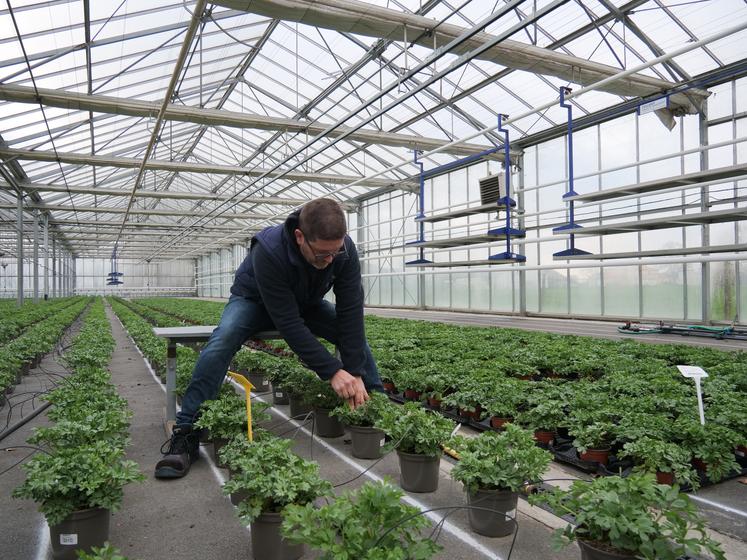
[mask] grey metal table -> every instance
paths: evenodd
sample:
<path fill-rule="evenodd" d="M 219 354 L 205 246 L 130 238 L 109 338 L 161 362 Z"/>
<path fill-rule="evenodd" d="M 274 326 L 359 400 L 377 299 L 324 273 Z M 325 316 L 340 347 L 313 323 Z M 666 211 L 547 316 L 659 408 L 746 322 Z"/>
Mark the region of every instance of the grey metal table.
<path fill-rule="evenodd" d="M 176 348 L 179 343 L 186 344 L 191 343 L 204 342 L 208 340 L 217 325 L 207 326 L 165 327 L 164 328 L 154 327 L 153 331 L 155 335 L 167 339 L 167 368 L 166 391 L 166 423 L 175 422 L 176 418 Z M 262 331 L 252 336 L 251 340 L 264 340 L 283 339 L 278 331 Z"/>

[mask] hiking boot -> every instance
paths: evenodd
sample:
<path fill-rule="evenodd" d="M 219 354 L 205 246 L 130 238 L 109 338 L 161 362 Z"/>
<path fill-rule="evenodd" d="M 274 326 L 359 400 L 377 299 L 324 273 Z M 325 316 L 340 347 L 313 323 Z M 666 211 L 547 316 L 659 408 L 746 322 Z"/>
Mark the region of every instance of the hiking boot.
<path fill-rule="evenodd" d="M 187 474 L 192 463 L 196 461 L 199 457 L 199 437 L 198 432 L 193 430 L 191 425 L 175 425 L 170 439 L 162 445 L 161 452 L 165 456 L 156 464 L 155 471 L 155 477 L 164 479 L 184 477 Z"/>

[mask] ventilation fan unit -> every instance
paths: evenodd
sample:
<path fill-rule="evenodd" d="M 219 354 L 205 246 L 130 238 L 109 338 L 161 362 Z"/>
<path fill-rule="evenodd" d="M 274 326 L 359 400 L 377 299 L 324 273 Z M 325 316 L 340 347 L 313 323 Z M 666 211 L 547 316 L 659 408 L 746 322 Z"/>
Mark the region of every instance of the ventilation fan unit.
<path fill-rule="evenodd" d="M 506 197 L 506 189 L 505 172 L 499 172 L 480 179 L 479 178 L 479 183 L 481 202 L 484 205 L 491 204 L 495 204 L 497 201 Z"/>

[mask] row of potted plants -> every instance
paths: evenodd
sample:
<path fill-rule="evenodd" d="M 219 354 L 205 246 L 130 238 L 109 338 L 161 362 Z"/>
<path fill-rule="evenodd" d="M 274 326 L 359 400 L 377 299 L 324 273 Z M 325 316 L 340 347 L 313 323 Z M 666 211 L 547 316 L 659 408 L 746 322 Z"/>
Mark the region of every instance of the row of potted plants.
<path fill-rule="evenodd" d="M 0 309 L 0 345 L 5 343 L 21 334 L 28 327 L 42 320 L 51 316 L 76 302 L 80 301 L 81 297 L 69 297 L 37 302 L 35 303 L 31 300 L 26 300 L 20 308 L 14 306 Z"/>
<path fill-rule="evenodd" d="M 36 428 L 29 442 L 41 450 L 23 466 L 27 478 L 13 493 L 14 497 L 35 500 L 49 523 L 53 557 L 57 560 L 75 559 L 79 550 L 89 551 L 94 546 L 103 546 L 108 537 L 110 513 L 121 507 L 124 485 L 143 479 L 136 463 L 125 459 L 124 449 L 128 441 L 127 431 L 131 414 L 124 399 L 118 396 L 106 368 L 114 347 L 102 301 L 97 299 L 86 316 L 82 327 L 63 360 L 72 373 L 63 379 L 56 388 L 43 397 L 54 405 L 47 414 L 53 426 Z"/>
<path fill-rule="evenodd" d="M 426 457 L 438 456 L 444 444 L 460 452 L 460 462 L 453 470 L 455 478 L 464 483 L 473 506 L 470 510 L 470 522 L 475 530 L 482 525 L 484 533 L 511 531 L 513 525 L 511 505 L 515 508 L 514 494 L 529 482 L 538 480 L 551 458 L 547 452 L 535 446 L 532 433 L 509 423 L 501 433 L 486 432 L 475 438 L 450 438 L 454 423 L 432 413 L 413 402 L 399 408 L 382 395 L 372 395 L 371 401 L 354 412 L 342 404 L 330 413 L 350 427 L 354 456 L 376 457 L 382 448 L 388 450 L 397 447 L 400 456 L 411 452 Z M 378 526 L 370 521 L 348 524 L 349 517 L 358 505 L 364 505 L 364 514 L 371 514 L 371 497 L 360 500 L 354 492 L 351 500 L 345 495 L 329 506 L 318 508 L 309 499 L 305 505 L 273 506 L 283 511 L 285 534 L 290 542 L 308 544 L 323 552 L 323 558 L 335 558 L 347 552 L 339 538 L 349 524 L 360 527 L 356 530 L 357 540 L 367 545 L 350 557 L 365 557 L 365 551 L 380 543 L 365 539 L 366 528 Z M 284 384 L 310 401 L 325 397 L 310 387 L 308 372 L 290 361 L 248 352 L 247 357 L 236 359 L 240 368 L 267 375 L 274 384 Z M 654 524 L 651 534 L 660 541 L 655 546 L 661 548 L 668 538 L 673 538 L 674 552 L 685 545 L 690 551 L 709 550 L 719 559 L 717 545 L 711 541 L 696 543 L 682 540 L 681 535 L 666 535 L 667 526 Z M 256 487 L 259 470 L 255 470 L 251 476 L 233 478 L 227 489 L 230 493 L 249 492 Z M 242 446 L 251 448 L 255 445 L 239 438 L 239 443 L 229 443 L 220 454 L 228 456 L 229 467 L 246 451 L 236 451 Z M 356 445 L 358 428 L 364 428 L 363 433 L 373 436 L 374 446 L 360 448 Z M 383 501 L 382 490 L 367 486 L 360 490 L 361 495 L 376 492 L 375 504 Z M 269 453 L 260 463 L 263 470 L 275 476 L 287 458 L 280 460 L 277 469 L 267 469 Z M 473 515 L 483 510 L 489 515 L 488 520 L 473 519 Z M 534 412 L 536 418 L 557 414 L 552 410 Z M 339 516 L 343 510 L 346 514 L 342 523 Z M 405 468 L 400 470 L 402 478 L 409 469 Z M 419 483 L 427 478 L 418 473 Z M 688 499 L 681 495 L 676 504 Z M 424 551 L 432 546 L 424 542 Z M 403 488 L 410 483 L 402 481 Z M 270 498 L 276 494 L 268 492 Z M 657 486 L 652 480 L 649 485 Z"/>
<path fill-rule="evenodd" d="M 448 408 L 463 421 L 478 421 L 488 417 L 494 429 L 511 420 L 535 432 L 535 438 L 548 445 L 559 432 L 577 449 L 577 457 L 591 464 L 607 464 L 610 453 L 648 470 L 655 467 L 665 481 L 675 472 L 679 482 L 698 486 L 701 472 L 712 482 L 739 471 L 742 466 L 735 461 L 735 450 L 743 452 L 747 434 L 747 413 L 741 404 L 747 392 L 744 356 L 703 348 L 610 341 L 503 329 L 486 329 L 368 317 L 368 335 L 387 385 L 408 399 L 421 400 L 436 409 Z M 704 363 L 712 373 L 705 390 L 707 427 L 699 427 L 692 388 L 677 372 L 672 363 Z M 216 320 L 221 304 L 190 300 L 177 302 L 163 299 L 141 300 L 150 306 L 180 313 L 183 318 L 192 311 L 205 320 Z M 659 453 L 662 444 L 678 447 L 678 452 Z M 270 362 L 276 359 L 270 356 L 261 358 Z M 249 362 L 258 359 L 247 353 Z"/>
<path fill-rule="evenodd" d="M 166 341 L 154 334 L 152 329 L 154 324 L 149 322 L 139 314 L 140 309 L 133 311 L 134 305 L 130 302 L 117 298 L 110 298 L 112 308 L 138 347 L 162 382 L 166 382 Z M 191 374 L 198 355 L 194 349 L 179 345 L 177 349 L 176 394 L 182 396 L 191 379 Z M 159 326 L 176 326 L 173 321 L 161 316 L 161 322 L 155 324 Z"/>
<path fill-rule="evenodd" d="M 73 302 L 67 301 L 63 307 L 45 319 L 36 321 L 29 326 L 15 338 L 0 347 L 0 394 L 3 398 L 6 393 L 12 391 L 13 385 L 21 382 L 21 378 L 32 368 L 37 366 L 42 357 L 53 350 L 58 341 L 66 329 L 73 323 L 75 319 L 90 302 L 89 298 L 75 298 Z"/>

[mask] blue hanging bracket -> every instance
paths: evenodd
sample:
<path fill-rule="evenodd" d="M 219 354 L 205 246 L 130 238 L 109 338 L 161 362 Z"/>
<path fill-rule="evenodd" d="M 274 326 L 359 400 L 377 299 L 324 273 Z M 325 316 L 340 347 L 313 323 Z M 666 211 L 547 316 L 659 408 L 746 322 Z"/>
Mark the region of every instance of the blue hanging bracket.
<path fill-rule="evenodd" d="M 560 97 L 560 107 L 567 109 L 568 119 L 568 191 L 562 196 L 563 200 L 568 202 L 569 208 L 569 223 L 553 228 L 554 233 L 573 231 L 583 228 L 575 222 L 574 206 L 574 202 L 571 198 L 577 196 L 574 187 L 573 126 L 572 107 L 571 103 L 566 103 L 565 96 L 571 93 L 571 89 L 561 85 L 559 89 Z M 575 248 L 575 234 L 570 232 L 569 248 L 553 254 L 554 257 L 568 257 L 578 255 L 586 255 L 591 253 Z"/>
<path fill-rule="evenodd" d="M 414 151 L 414 163 L 419 166 L 420 170 L 419 175 L 419 191 L 418 196 L 419 206 L 418 213 L 415 220 L 423 220 L 425 217 L 425 213 L 424 209 L 425 205 L 424 194 L 425 185 L 424 166 L 423 162 L 419 160 L 419 156 L 423 152 L 416 149 Z M 417 260 L 405 262 L 406 265 L 428 264 L 433 262 L 424 258 L 424 247 L 420 246 L 418 250 L 419 252 Z M 406 244 L 419 243 L 425 242 L 424 232 L 425 226 L 424 221 L 418 222 L 418 238 L 415 242 L 410 242 Z"/>
<path fill-rule="evenodd" d="M 120 285 L 124 282 L 119 278 L 123 276 L 123 273 L 117 271 L 117 258 L 118 244 L 115 244 L 112 252 L 111 261 L 111 272 L 107 276 L 107 285 Z"/>
<path fill-rule="evenodd" d="M 489 256 L 488 260 L 493 260 L 521 262 L 526 262 L 526 257 L 512 251 L 511 242 L 511 236 L 523 236 L 526 232 L 511 227 L 511 208 L 517 204 L 511 197 L 510 184 L 511 174 L 510 167 L 511 163 L 510 156 L 510 151 L 509 130 L 503 127 L 503 118 L 508 119 L 508 115 L 503 114 L 499 114 L 497 131 L 504 133 L 504 144 L 505 196 L 496 201 L 498 207 L 504 206 L 506 215 L 505 222 L 505 227 L 492 229 L 488 231 L 488 235 L 505 235 L 506 241 L 506 251 Z"/>

